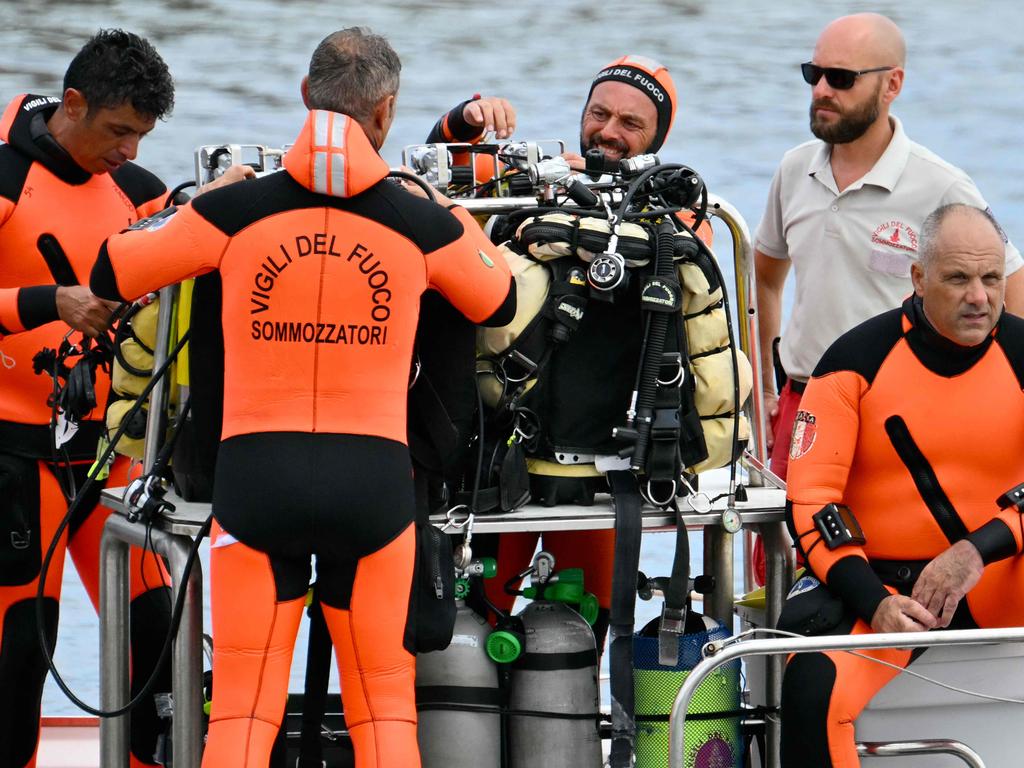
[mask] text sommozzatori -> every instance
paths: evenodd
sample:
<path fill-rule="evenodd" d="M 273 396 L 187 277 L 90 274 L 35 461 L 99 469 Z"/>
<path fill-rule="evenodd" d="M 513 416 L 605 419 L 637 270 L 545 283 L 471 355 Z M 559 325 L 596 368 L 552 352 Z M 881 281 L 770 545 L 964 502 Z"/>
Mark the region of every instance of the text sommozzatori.
<path fill-rule="evenodd" d="M 275 287 L 290 265 L 309 256 L 325 256 L 343 259 L 364 276 L 372 307 L 368 323 L 330 323 L 317 320 L 275 320 L 267 318 L 252 319 L 251 338 L 259 341 L 335 344 L 383 345 L 387 343 L 387 322 L 390 317 L 392 292 L 388 287 L 389 277 L 379 260 L 367 246 L 357 243 L 347 252 L 336 250 L 339 236 L 322 233 L 296 235 L 293 242 L 277 244 L 279 253 L 272 253 L 261 262 L 253 278 L 253 288 L 250 292 L 250 315 L 259 315 L 270 310 Z"/>

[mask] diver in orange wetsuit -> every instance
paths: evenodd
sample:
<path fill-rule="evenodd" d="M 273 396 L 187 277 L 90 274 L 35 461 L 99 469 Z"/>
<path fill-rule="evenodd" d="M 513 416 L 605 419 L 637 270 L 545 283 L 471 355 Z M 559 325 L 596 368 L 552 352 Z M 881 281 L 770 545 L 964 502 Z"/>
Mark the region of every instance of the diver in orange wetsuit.
<path fill-rule="evenodd" d="M 911 267 L 915 294 L 899 308 L 874 317 L 840 337 L 825 353 L 808 384 L 797 415 L 789 463 L 789 525 L 812 573 L 793 587 L 778 627 L 809 634 L 855 634 L 953 628 L 1020 626 L 1024 621 L 1024 563 L 1020 557 L 1024 524 L 1016 506 L 1001 511 L 996 499 L 1024 479 L 1024 320 L 1003 311 L 1005 238 L 989 213 L 962 204 L 939 207 L 924 221 L 919 260 Z M 900 671 L 847 653 L 811 653 L 792 656 L 784 678 L 782 702 L 782 764 L 788 768 L 858 767 L 853 722 L 871 697 Z M 861 526 L 864 542 L 826 543 L 813 517 L 828 504 L 846 504 Z M 918 655 L 906 649 L 861 652 L 904 668 Z M 841 601 L 829 622 L 827 607 Z"/>
<path fill-rule="evenodd" d="M 204 767 L 265 768 L 284 710 L 292 651 L 310 576 L 310 557 L 316 555 L 318 592 L 339 661 L 345 714 L 359 768 L 418 767 L 413 653 L 404 645 L 414 563 L 413 488 L 406 438 L 406 402 L 419 300 L 428 287 L 437 290 L 474 322 L 501 325 L 514 316 L 515 294 L 506 264 L 463 208 L 444 207 L 412 195 L 387 179 L 388 167 L 378 154 L 393 120 L 401 64 L 386 40 L 355 27 L 330 34 L 315 51 L 301 93 L 310 112 L 279 173 L 226 187 L 107 242 L 93 271 L 91 285 L 97 295 L 115 299 L 138 296 L 159 286 L 217 269 L 223 282 L 224 419 L 214 487 L 211 567 L 215 687 Z"/>
<path fill-rule="evenodd" d="M 111 379 L 101 366 L 95 370 L 95 406 L 80 416 L 77 430 L 58 450 L 50 426 L 53 377 L 34 373 L 34 358 L 45 347 L 57 350 L 70 326 L 94 338 L 105 329 L 112 309 L 83 286 L 103 239 L 162 207 L 167 190 L 156 177 L 133 163 L 140 141 L 173 106 L 173 82 L 163 61 L 148 41 L 121 30 L 104 30 L 90 39 L 67 67 L 62 98 L 26 94 L 13 98 L 0 122 L 0 254 L 0 508 L 0 766 L 35 766 L 42 690 L 47 668 L 36 634 L 36 600 L 42 557 L 96 453 Z M 169 626 L 169 590 L 156 558 L 133 547 L 131 569 L 133 690 L 151 675 Z M 95 606 L 98 599 L 98 567 L 101 533 L 110 510 L 97 505 L 101 483 L 76 511 L 47 573 L 43 610 L 50 637 L 56 633 L 65 545 Z M 132 712 L 132 765 L 152 765 L 160 723 L 151 698 Z M 111 470 L 116 483 L 127 484 L 126 460 Z M 155 690 L 168 691 L 171 683 L 165 667 Z M 72 356 L 67 363 L 82 372 L 87 362 Z M 81 345 L 82 335 L 75 334 L 70 340 Z"/>

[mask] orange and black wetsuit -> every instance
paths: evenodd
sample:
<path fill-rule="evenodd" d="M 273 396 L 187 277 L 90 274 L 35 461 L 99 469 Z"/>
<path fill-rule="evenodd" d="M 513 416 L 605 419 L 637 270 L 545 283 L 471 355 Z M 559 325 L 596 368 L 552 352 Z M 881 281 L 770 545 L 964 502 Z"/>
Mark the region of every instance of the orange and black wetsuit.
<path fill-rule="evenodd" d="M 13 99 L 0 122 L 0 220 L 0 626 L 0 765 L 31 766 L 35 763 L 41 693 L 47 669 L 35 633 L 35 602 L 42 557 L 67 509 L 66 491 L 57 478 L 67 478 L 69 463 L 80 487 L 95 455 L 110 384 L 108 375 L 98 368 L 95 389 L 97 405 L 58 455 L 50 434 L 52 378 L 33 372 L 33 357 L 45 347 L 57 349 L 69 328 L 57 318 L 56 287 L 85 281 L 102 240 L 159 208 L 167 191 L 156 177 L 130 162 L 110 174 L 93 175 L 78 166 L 48 131 L 46 122 L 61 100 L 24 94 Z M 141 683 L 149 676 L 168 626 L 168 589 L 147 589 L 161 583 L 162 574 L 152 554 L 141 571 L 141 552 L 135 550 L 132 563 L 132 652 L 135 682 Z M 66 545 L 94 605 L 98 599 L 99 540 L 109 510 L 96 506 L 99 487 L 93 496 L 79 507 L 70 524 Z M 134 762 L 151 764 L 159 722 L 151 701 L 132 713 L 132 747 Z M 56 630 L 64 555 L 63 541 L 46 576 L 44 612 L 51 634 Z M 127 483 L 127 462 L 113 468 L 114 481 Z M 166 670 L 157 691 L 170 689 Z"/>
<path fill-rule="evenodd" d="M 161 285 L 217 269 L 223 283 L 224 409 L 222 440 L 216 467 L 211 573 L 216 685 L 204 766 L 221 768 L 266 766 L 283 715 L 292 650 L 310 576 L 310 555 L 317 555 L 318 592 L 339 661 L 345 713 L 359 768 L 419 765 L 414 694 L 414 657 L 405 643 L 414 558 L 413 489 L 406 439 L 406 398 L 420 295 L 435 288 L 472 321 L 501 325 L 513 316 L 516 299 L 505 263 L 463 209 L 446 210 L 385 180 L 388 169 L 355 121 L 336 112 L 312 111 L 279 173 L 211 192 L 144 229 L 112 237 L 102 250 L 90 281 L 95 294 L 111 298 L 137 296 Z"/>
<path fill-rule="evenodd" d="M 842 336 L 824 355 L 807 387 L 795 423 L 788 484 L 791 530 L 814 575 L 845 605 L 846 614 L 829 634 L 868 633 L 878 603 L 895 591 L 908 595 L 923 566 L 958 540 L 966 537 L 977 547 L 986 565 L 982 578 L 956 609 L 952 628 L 1018 626 L 1024 623 L 1024 559 L 1020 558 L 1023 528 L 1017 509 L 999 511 L 995 499 L 1024 479 L 1024 320 L 1004 313 L 987 341 L 972 348 L 959 347 L 938 334 L 927 321 L 918 299 L 910 298 L 903 307 L 875 317 Z M 799 654 L 789 661 L 783 687 L 782 758 L 786 768 L 857 767 L 853 722 L 870 698 L 899 671 L 847 653 Z M 866 544 L 826 548 L 811 517 L 829 502 L 847 504 L 863 528 Z M 886 650 L 870 653 L 903 668 L 913 659 L 910 650 Z"/>

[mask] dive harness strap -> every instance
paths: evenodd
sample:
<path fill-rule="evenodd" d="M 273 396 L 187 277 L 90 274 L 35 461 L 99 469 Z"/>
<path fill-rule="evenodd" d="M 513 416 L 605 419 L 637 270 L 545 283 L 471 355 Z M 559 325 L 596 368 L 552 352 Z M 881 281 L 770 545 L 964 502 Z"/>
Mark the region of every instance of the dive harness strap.
<path fill-rule="evenodd" d="M 633 676 L 633 641 L 634 615 L 642 529 L 641 499 L 637 477 L 631 471 L 615 470 L 607 473 L 615 510 L 615 544 L 609 632 L 610 683 L 612 727 L 610 761 L 611 768 L 628 768 L 632 762 L 635 733 L 635 698 Z"/>
<path fill-rule="evenodd" d="M 662 614 L 659 624 L 658 638 L 659 664 L 666 667 L 678 667 L 679 637 L 685 633 L 689 579 L 690 553 L 687 529 L 681 512 L 673 499 L 672 506 L 675 512 L 677 526 L 675 551 L 670 582 L 665 594 Z"/>
<path fill-rule="evenodd" d="M 585 315 L 589 294 L 584 269 L 572 259 L 564 258 L 543 263 L 551 274 L 551 281 L 544 304 L 536 316 L 509 347 L 492 361 L 501 378 L 508 386 L 497 406 L 498 410 L 504 407 L 514 408 L 519 399 L 525 392 L 530 382 L 539 379 L 558 346 L 566 342 L 577 330 Z"/>
<path fill-rule="evenodd" d="M 506 512 L 525 504 L 529 487 L 523 439 L 532 439 L 537 435 L 522 425 L 521 420 L 525 415 L 519 408 L 519 400 L 533 381 L 538 389 L 544 385 L 542 375 L 557 348 L 571 337 L 578 328 L 586 311 L 588 292 L 584 270 L 568 258 L 546 263 L 552 279 L 547 297 L 541 310 L 509 348 L 490 361 L 503 384 L 504 391 L 495 409 L 501 432 L 509 435 L 504 458 L 496 475 L 480 466 L 476 471 L 487 485 L 478 489 L 474 507 L 477 512 Z M 467 493 L 455 495 L 456 503 L 468 503 Z"/>

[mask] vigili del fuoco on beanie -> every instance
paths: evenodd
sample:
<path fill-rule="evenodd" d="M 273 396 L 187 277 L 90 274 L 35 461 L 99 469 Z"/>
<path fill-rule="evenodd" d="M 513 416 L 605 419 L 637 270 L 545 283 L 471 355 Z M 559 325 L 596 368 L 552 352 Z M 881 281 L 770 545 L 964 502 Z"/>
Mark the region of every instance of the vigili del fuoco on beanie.
<path fill-rule="evenodd" d="M 666 67 L 654 60 L 643 56 L 626 55 L 604 67 L 596 76 L 592 83 L 586 103 L 588 103 L 595 87 L 601 82 L 613 80 L 630 84 L 644 92 L 653 102 L 657 111 L 657 128 L 653 139 L 646 151 L 652 153 L 657 152 L 663 144 L 671 127 L 674 117 L 676 105 L 676 90 L 672 79 Z"/>

